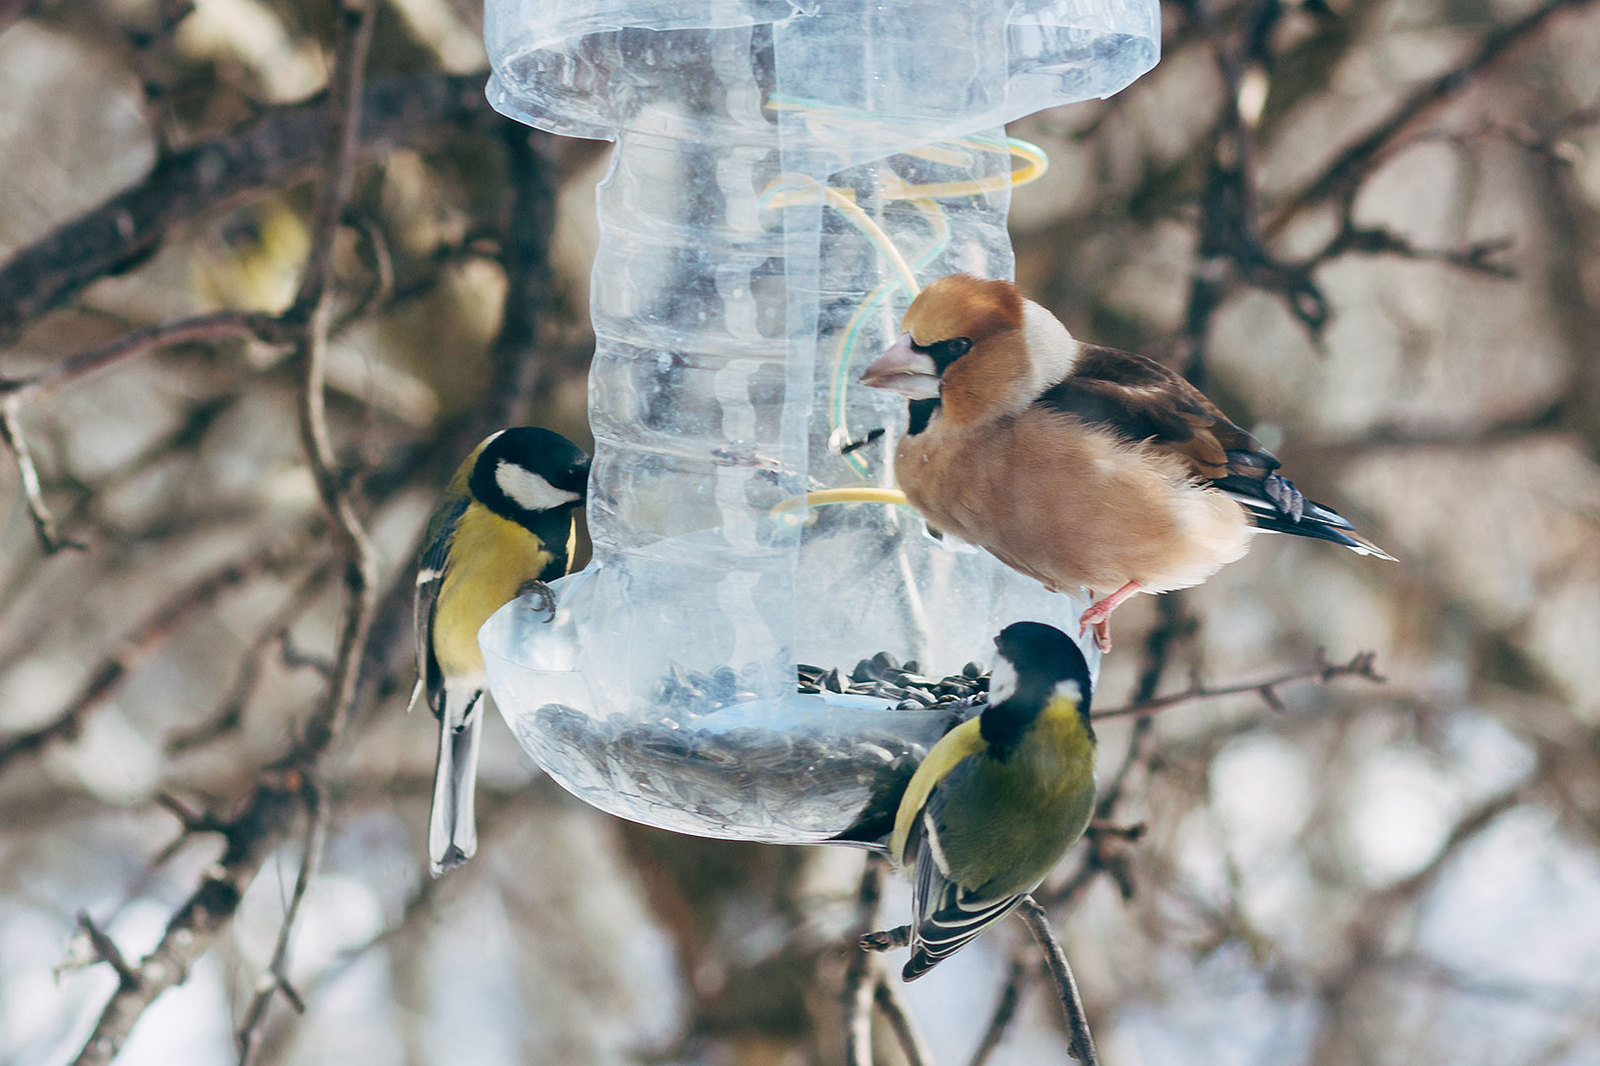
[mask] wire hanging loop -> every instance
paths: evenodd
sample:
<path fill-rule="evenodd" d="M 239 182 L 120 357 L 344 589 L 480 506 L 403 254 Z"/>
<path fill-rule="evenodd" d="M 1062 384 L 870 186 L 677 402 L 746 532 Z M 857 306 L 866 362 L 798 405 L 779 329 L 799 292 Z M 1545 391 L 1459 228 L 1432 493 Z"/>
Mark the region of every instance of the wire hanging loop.
<path fill-rule="evenodd" d="M 930 229 L 930 240 L 911 263 L 875 219 L 856 202 L 854 191 L 829 187 L 809 175 L 786 173 L 773 180 L 759 196 L 761 207 L 773 209 L 821 203 L 836 210 L 869 240 L 888 263 L 893 274 L 864 298 L 846 325 L 834 356 L 829 402 L 830 441 L 848 442 L 851 438 L 844 422 L 853 355 L 868 317 L 899 288 L 910 301 L 921 291 L 916 274 L 943 254 L 950 236 L 949 219 L 938 200 L 990 194 L 1007 187 L 1016 188 L 1038 179 L 1048 170 L 1048 157 L 1040 147 L 1012 136 L 999 140 L 974 136 L 951 142 L 926 146 L 904 153 L 931 162 L 953 162 L 963 150 L 1003 151 L 1021 163 L 1006 173 L 950 182 L 912 183 L 891 172 L 879 178 L 879 194 L 884 201 L 909 202 L 919 209 Z M 863 501 L 909 507 L 898 489 L 863 489 L 858 492 L 851 489 L 827 489 L 788 498 L 770 510 L 771 517 L 791 524 L 802 523 L 805 508 Z M 860 477 L 869 474 L 866 460 L 852 452 L 840 452 L 847 463 Z M 804 106 L 797 102 L 775 103 L 780 110 Z"/>

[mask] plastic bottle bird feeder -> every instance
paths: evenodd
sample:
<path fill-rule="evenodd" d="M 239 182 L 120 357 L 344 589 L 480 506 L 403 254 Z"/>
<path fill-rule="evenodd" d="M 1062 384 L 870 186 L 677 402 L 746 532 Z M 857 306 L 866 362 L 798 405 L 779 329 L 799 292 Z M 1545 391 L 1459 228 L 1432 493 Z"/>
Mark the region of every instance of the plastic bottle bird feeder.
<path fill-rule="evenodd" d="M 1002 123 L 1048 106 L 1114 93 L 1156 62 L 1159 35 L 1155 0 L 905 0 L 887 5 L 871 0 L 502 0 L 489 6 L 490 99 L 501 112 L 556 133 L 617 140 L 611 171 L 599 190 L 600 243 L 593 274 L 592 313 L 597 343 L 588 392 L 595 449 L 588 517 L 595 558 L 586 570 L 555 584 L 560 608 L 548 624 L 527 597 L 500 610 L 481 631 L 491 692 L 520 741 L 548 773 L 581 798 L 616 815 L 688 833 L 794 844 L 873 834 L 924 751 L 982 695 L 963 667 L 991 659 L 993 635 L 1011 621 L 1038 618 L 1072 632 L 1087 598 L 1052 594 L 980 551 L 935 538 L 892 492 L 892 445 L 906 422 L 903 401 L 855 384 L 862 367 L 890 342 L 916 283 L 958 270 L 1008 277 L 1013 266 L 1005 222 L 1012 180 L 1043 168 L 1042 155 L 1005 138 Z M 843 444 L 890 426 L 886 439 L 846 453 Z M 858 661 L 877 655 L 855 685 L 848 679 Z"/>

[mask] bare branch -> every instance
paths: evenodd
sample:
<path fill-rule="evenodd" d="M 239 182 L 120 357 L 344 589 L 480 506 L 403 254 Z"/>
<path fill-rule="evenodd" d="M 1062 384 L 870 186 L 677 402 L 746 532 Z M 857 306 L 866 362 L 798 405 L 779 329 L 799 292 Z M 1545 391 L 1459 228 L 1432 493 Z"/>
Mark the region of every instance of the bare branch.
<path fill-rule="evenodd" d="M 186 343 L 214 343 L 243 336 L 268 337 L 274 331 L 275 321 L 269 316 L 254 312 L 227 311 L 185 319 L 132 332 L 98 348 L 70 357 L 48 371 L 23 379 L 0 379 L 0 393 L 9 393 L 8 402 L 45 395 L 68 383 L 74 382 L 124 360 L 153 351 Z"/>
<path fill-rule="evenodd" d="M 932 1066 L 933 1059 L 931 1050 L 915 1026 L 898 987 L 887 976 L 879 972 L 874 982 L 873 1002 L 896 1036 L 907 1066 Z"/>
<path fill-rule="evenodd" d="M 51 555 L 65 548 L 84 549 L 85 545 L 63 536 L 59 531 L 56 522 L 43 498 L 41 483 L 37 470 L 20 423 L 19 397 L 13 393 L 0 401 L 0 438 L 10 450 L 18 470 L 24 499 L 36 532 L 46 553 Z"/>
<path fill-rule="evenodd" d="M 77 738 L 91 713 L 114 693 L 134 668 L 174 635 L 180 625 L 192 616 L 213 606 L 223 594 L 283 565 L 290 553 L 282 544 L 274 544 L 210 572 L 156 609 L 123 640 L 61 711 L 46 724 L 0 740 L 0 769 L 15 758 L 37 751 L 58 740 Z"/>
<path fill-rule="evenodd" d="M 1019 950 L 1013 956 L 1009 965 L 1008 974 L 988 1024 L 970 1061 L 969 1066 L 984 1066 L 1002 1041 L 1010 1026 L 1017 1017 L 1025 988 L 1038 973 L 1038 967 Z"/>
<path fill-rule="evenodd" d="M 108 1066 L 143 1013 L 166 990 L 185 981 L 193 964 L 231 920 L 244 891 L 284 834 L 298 806 L 302 776 L 296 771 L 265 774 L 238 817 L 228 823 L 225 833 L 227 844 L 221 859 L 202 876 L 201 883 L 169 921 L 157 946 L 134 967 L 125 965 L 126 971 L 71 1066 Z"/>
<path fill-rule="evenodd" d="M 290 982 L 288 973 L 290 945 L 301 907 L 321 859 L 328 827 L 328 808 L 309 776 L 302 793 L 307 815 L 306 837 L 295 885 L 285 912 L 267 971 L 259 981 L 236 1034 L 240 1051 L 239 1066 L 248 1066 L 257 1047 L 256 1038 L 274 994 L 281 992 L 297 1013 L 305 1013 L 305 1004 Z"/>
<path fill-rule="evenodd" d="M 1281 230 L 1291 218 L 1316 205 L 1346 194 L 1368 176 L 1392 149 L 1403 132 L 1456 97 L 1480 75 L 1493 68 L 1519 45 L 1536 36 L 1564 11 L 1586 8 L 1593 0 L 1548 0 L 1521 18 L 1490 33 L 1472 56 L 1414 91 L 1397 106 L 1386 119 L 1337 156 L 1323 171 L 1300 191 L 1287 197 L 1285 206 L 1266 226 L 1269 235 Z"/>
<path fill-rule="evenodd" d="M 324 705 L 306 724 L 300 755 L 315 761 L 341 734 L 355 695 L 362 653 L 376 605 L 377 560 L 339 471 L 326 420 L 325 387 L 328 334 L 332 319 L 333 251 L 353 179 L 362 104 L 361 85 L 372 22 L 370 8 L 364 0 L 341 0 L 338 7 L 341 30 L 330 95 L 326 164 L 313 223 L 311 248 L 295 302 L 284 318 L 299 331 L 294 352 L 301 374 L 298 406 L 300 437 L 345 566 L 346 599 L 334 674 Z"/>
<path fill-rule="evenodd" d="M 1065 953 L 1050 924 L 1048 914 L 1031 896 L 1024 896 L 1016 912 L 1032 933 L 1043 952 L 1068 1022 L 1070 1054 L 1085 1066 L 1098 1066 L 1098 1057 L 1078 989 Z"/>
<path fill-rule="evenodd" d="M 0 345 L 10 342 L 32 320 L 69 300 L 94 281 L 127 268 L 153 253 L 179 224 L 266 189 L 279 187 L 317 163 L 330 113 L 327 100 L 274 109 L 230 135 L 164 157 L 145 179 L 19 251 L 0 267 Z M 490 113 L 482 93 L 482 75 L 428 76 L 389 80 L 367 88 L 363 100 L 362 146 L 369 149 L 424 145 L 473 124 Z"/>
<path fill-rule="evenodd" d="M 109 1000 L 74 1066 L 96 1066 L 110 1061 L 144 1010 L 167 988 L 186 979 L 188 968 L 231 919 L 240 895 L 287 830 L 297 806 L 305 803 L 312 826 L 301 871 L 308 883 L 317 866 L 324 834 L 310 776 L 342 732 L 354 697 L 376 599 L 377 560 L 357 517 L 346 484 L 337 471 L 324 411 L 324 367 L 331 315 L 332 255 L 352 179 L 362 100 L 360 88 L 372 26 L 370 6 L 362 0 L 343 0 L 337 9 L 340 33 L 329 92 L 325 169 L 319 187 L 310 251 L 297 297 L 280 326 L 293 345 L 300 372 L 299 417 L 301 438 L 343 561 L 346 593 L 334 670 L 323 701 L 288 754 L 265 774 L 239 820 L 228 833 L 229 847 L 186 906 L 175 915 L 156 950 L 138 965 L 136 986 L 121 985 Z M 285 955 L 298 907 L 294 907 L 279 938 Z M 274 985 L 296 1000 L 285 981 Z"/>
<path fill-rule="evenodd" d="M 1374 670 L 1375 652 L 1358 652 L 1345 663 L 1329 663 L 1320 649 L 1311 665 L 1287 672 L 1263 681 L 1239 683 L 1214 687 L 1205 686 L 1196 678 L 1192 678 L 1187 688 L 1180 692 L 1160 697 L 1154 697 L 1112 709 L 1093 712 L 1093 718 L 1100 719 L 1153 714 L 1179 705 L 1244 693 L 1255 693 L 1272 708 L 1281 712 L 1283 708 L 1276 691 L 1279 687 L 1296 682 L 1311 681 L 1324 684 L 1341 677 L 1356 677 L 1382 684 L 1387 680 Z"/>
<path fill-rule="evenodd" d="M 867 857 L 857 899 L 855 928 L 859 931 L 852 948 L 841 995 L 845 1038 L 845 1060 L 848 1066 L 872 1066 L 871 1041 L 871 1023 L 874 988 L 877 983 L 873 956 L 862 942 L 874 923 L 888 861 L 883 856 L 871 854 Z"/>

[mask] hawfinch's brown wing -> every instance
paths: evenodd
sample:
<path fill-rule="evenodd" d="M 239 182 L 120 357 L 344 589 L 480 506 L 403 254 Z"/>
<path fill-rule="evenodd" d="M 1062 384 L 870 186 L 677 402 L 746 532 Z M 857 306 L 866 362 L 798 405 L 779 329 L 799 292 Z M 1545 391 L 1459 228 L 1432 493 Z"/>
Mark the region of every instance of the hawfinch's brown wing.
<path fill-rule="evenodd" d="M 1307 501 L 1289 481 L 1276 473 L 1281 463 L 1182 376 L 1149 357 L 1098 346 L 1083 345 L 1070 376 L 1041 395 L 1036 403 L 1117 435 L 1130 444 L 1140 443 L 1185 461 L 1195 478 L 1229 494 L 1245 506 L 1258 526 L 1305 535 L 1321 536 L 1300 525 L 1308 506 L 1316 509 L 1316 518 L 1343 530 L 1351 527 L 1340 515 Z"/>

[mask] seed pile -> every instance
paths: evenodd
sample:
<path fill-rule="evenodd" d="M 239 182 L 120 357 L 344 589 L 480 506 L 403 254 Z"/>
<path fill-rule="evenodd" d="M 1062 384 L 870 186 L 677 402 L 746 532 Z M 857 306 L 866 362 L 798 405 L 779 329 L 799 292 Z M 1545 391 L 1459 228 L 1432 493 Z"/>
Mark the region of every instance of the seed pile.
<path fill-rule="evenodd" d="M 693 820 L 709 820 L 727 827 L 752 827 L 751 838 L 785 842 L 819 841 L 841 836 L 862 842 L 887 832 L 906 783 L 926 752 L 925 746 L 872 721 L 867 709 L 853 729 L 848 708 L 837 708 L 795 732 L 749 725 L 718 729 L 698 721 L 718 709 L 756 697 L 745 678 L 727 666 L 707 674 L 673 667 L 654 689 L 656 710 L 649 718 L 617 713 L 602 720 L 565 704 L 547 704 L 537 712 L 537 729 L 543 745 L 565 750 L 569 766 L 587 764 L 593 775 L 577 785 L 631 795 L 662 811 L 661 825 L 693 829 Z M 927 710 L 946 719 L 921 736 L 938 736 L 973 714 L 986 697 L 989 678 L 980 663 L 968 663 L 961 673 L 936 680 L 922 676 L 915 661 L 901 662 L 882 652 L 860 661 L 848 675 L 804 664 L 797 666 L 799 692 L 814 694 L 828 692 L 882 698 L 901 710 Z"/>
<path fill-rule="evenodd" d="M 898 709 L 915 709 L 919 707 L 970 706 L 982 701 L 988 689 L 988 673 L 980 662 L 968 662 L 960 673 L 936 680 L 921 676 L 919 665 L 914 659 L 901 664 L 889 652 L 880 652 L 870 658 L 861 660 L 846 678 L 837 668 L 825 670 L 804 663 L 797 666 L 800 693 L 829 692 L 877 697 L 892 700 Z"/>

